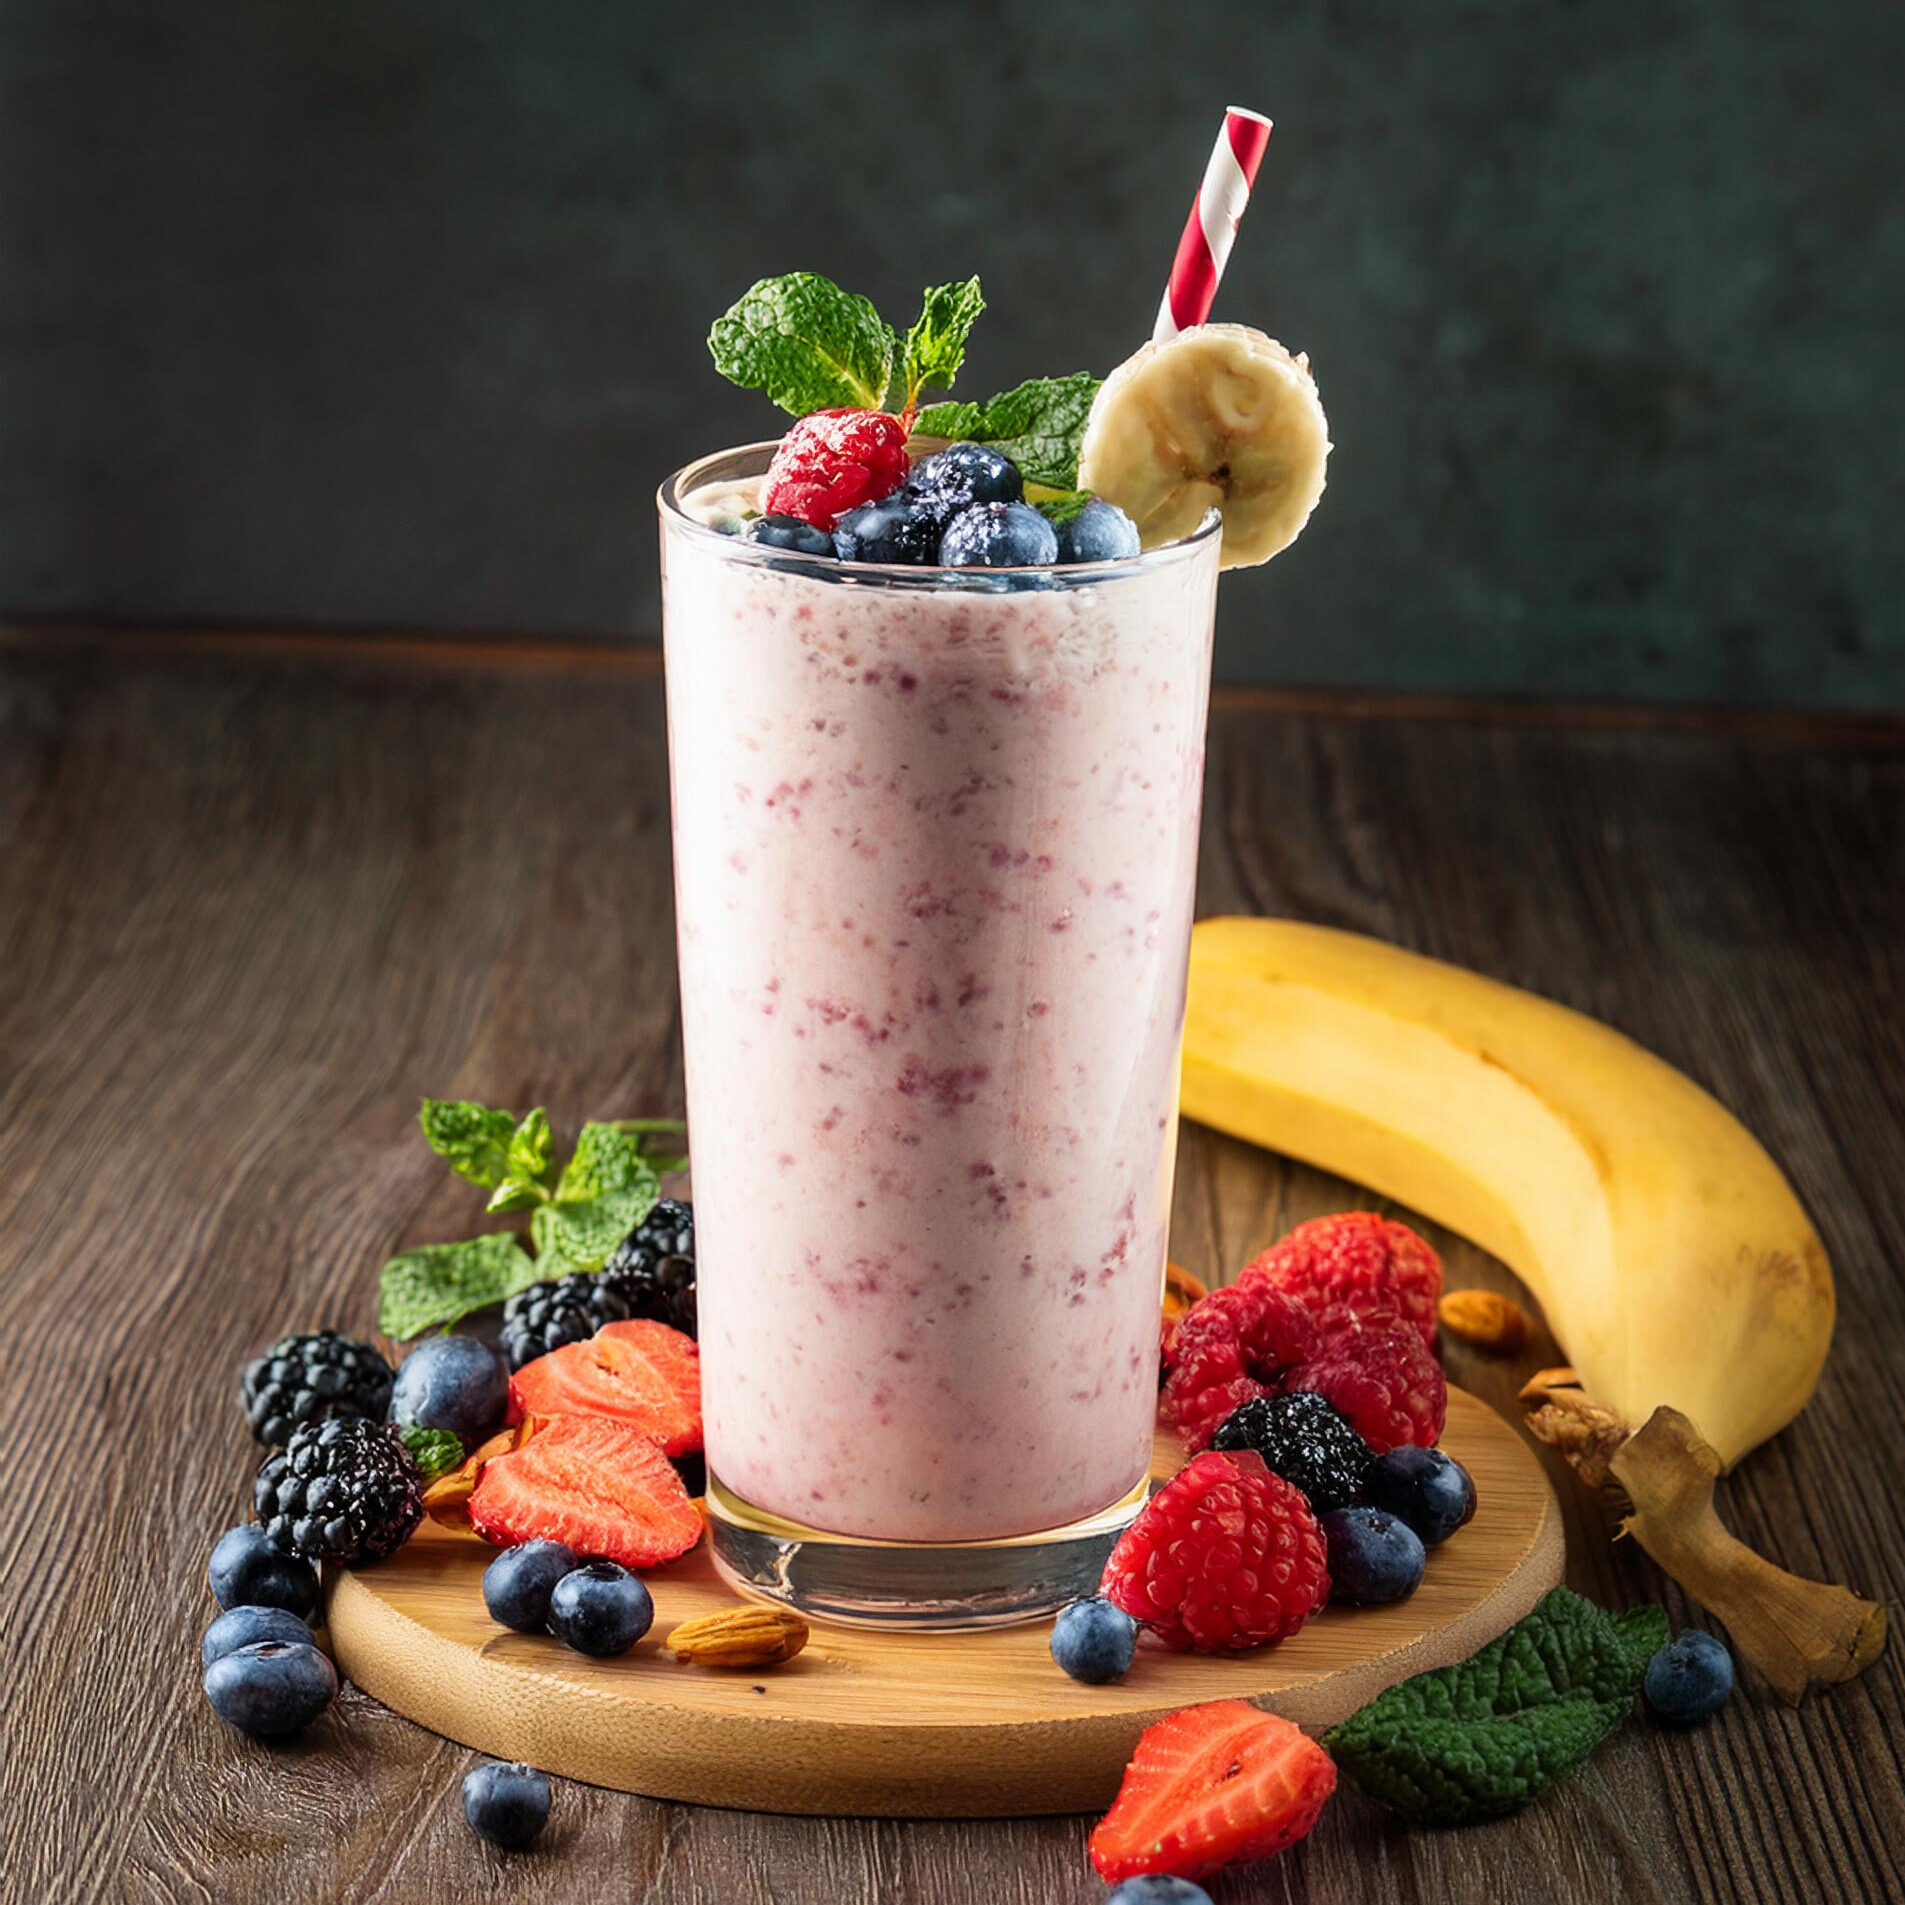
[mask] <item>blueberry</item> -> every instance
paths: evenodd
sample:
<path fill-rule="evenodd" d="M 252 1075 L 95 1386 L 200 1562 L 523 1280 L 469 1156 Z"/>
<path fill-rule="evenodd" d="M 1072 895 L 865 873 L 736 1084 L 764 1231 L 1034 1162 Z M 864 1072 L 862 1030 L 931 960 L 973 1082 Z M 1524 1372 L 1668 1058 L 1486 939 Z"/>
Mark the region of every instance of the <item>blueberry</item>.
<path fill-rule="evenodd" d="M 1048 519 L 1024 503 L 985 503 L 972 505 L 952 518 L 946 529 L 939 550 L 939 562 L 946 567 L 1029 567 L 1050 565 L 1057 560 L 1057 536 Z"/>
<path fill-rule="evenodd" d="M 508 1374 L 501 1356 L 487 1344 L 471 1336 L 451 1334 L 427 1338 L 404 1358 L 396 1375 L 389 1412 L 392 1422 L 454 1432 L 468 1445 L 484 1440 L 501 1426 L 508 1400 Z"/>
<path fill-rule="evenodd" d="M 1671 1725 L 1689 1726 L 1707 1718 L 1724 1706 L 1734 1691 L 1734 1665 L 1727 1647 L 1714 1636 L 1701 1630 L 1687 1629 L 1654 1654 L 1645 1672 L 1644 1689 L 1647 1704 L 1656 1717 Z"/>
<path fill-rule="evenodd" d="M 1406 1523 L 1386 1511 L 1369 1507 L 1350 1507 L 1326 1513 L 1319 1518 L 1327 1543 L 1332 1599 L 1354 1605 L 1373 1605 L 1403 1600 L 1419 1586 L 1427 1557 L 1422 1541 Z"/>
<path fill-rule="evenodd" d="M 1109 1600 L 1101 1596 L 1076 1600 L 1059 1613 L 1049 1642 L 1053 1660 L 1071 1677 L 1087 1684 L 1102 1684 L 1122 1677 L 1132 1665 L 1138 1633 L 1137 1622 Z"/>
<path fill-rule="evenodd" d="M 654 1614 L 652 1598 L 642 1582 L 617 1563 L 597 1560 L 570 1571 L 558 1581 L 550 1597 L 548 1623 L 552 1632 L 575 1650 L 595 1656 L 615 1656 L 627 1651 L 649 1630 Z"/>
<path fill-rule="evenodd" d="M 263 1641 L 311 1644 L 312 1634 L 305 1621 L 287 1610 L 272 1606 L 242 1605 L 221 1613 L 211 1624 L 202 1639 L 201 1664 L 207 1667 L 215 1660 L 244 1646 Z"/>
<path fill-rule="evenodd" d="M 834 553 L 833 541 L 826 531 L 793 516 L 774 514 L 757 517 L 746 528 L 745 539 L 766 546 L 808 555 L 830 555 Z"/>
<path fill-rule="evenodd" d="M 1477 1492 L 1467 1470 L 1439 1450 L 1405 1444 L 1382 1455 L 1372 1463 L 1363 1492 L 1368 1503 L 1397 1517 L 1413 1529 L 1425 1547 L 1437 1546 L 1474 1516 Z"/>
<path fill-rule="evenodd" d="M 501 1848 L 514 1850 L 526 1847 L 539 1835 L 548 1820 L 552 1793 L 547 1777 L 524 1764 L 489 1761 L 478 1765 L 465 1777 L 462 1788 L 465 1815 L 470 1826 L 480 1837 Z"/>
<path fill-rule="evenodd" d="M 832 548 L 844 560 L 929 566 L 937 560 L 940 535 L 939 523 L 933 515 L 902 492 L 884 500 L 859 506 L 843 514 L 835 526 Z"/>
<path fill-rule="evenodd" d="M 1136 525 L 1120 508 L 1095 498 L 1076 515 L 1058 528 L 1059 562 L 1084 563 L 1131 557 L 1140 553 L 1141 543 Z"/>
<path fill-rule="evenodd" d="M 204 1691 L 216 1712 L 229 1723 L 254 1736 L 271 1737 L 294 1733 L 318 1717 L 336 1696 L 337 1678 L 329 1660 L 312 1643 L 268 1640 L 246 1644 L 213 1660 L 203 1674 Z"/>
<path fill-rule="evenodd" d="M 902 491 L 922 504 L 942 528 L 955 513 L 976 503 L 1016 503 L 1024 499 L 1023 477 L 1011 460 L 994 448 L 974 443 L 955 443 L 916 462 Z"/>
<path fill-rule="evenodd" d="M 241 1524 L 225 1532 L 213 1549 L 208 1569 L 208 1582 L 221 1609 L 247 1605 L 277 1607 L 307 1618 L 318 1601 L 318 1574 L 309 1561 L 281 1550 L 257 1523 Z"/>
<path fill-rule="evenodd" d="M 543 1633 L 548 1626 L 551 1595 L 558 1581 L 578 1567 L 578 1558 L 566 1545 L 553 1540 L 536 1538 L 505 1550 L 490 1562 L 483 1575 L 482 1590 L 488 1613 L 500 1624 L 524 1633 Z"/>
<path fill-rule="evenodd" d="M 1200 1886 L 1189 1880 L 1169 1875 L 1148 1874 L 1124 1880 L 1107 1897 L 1103 1905 L 1212 1905 L 1210 1895 Z"/>

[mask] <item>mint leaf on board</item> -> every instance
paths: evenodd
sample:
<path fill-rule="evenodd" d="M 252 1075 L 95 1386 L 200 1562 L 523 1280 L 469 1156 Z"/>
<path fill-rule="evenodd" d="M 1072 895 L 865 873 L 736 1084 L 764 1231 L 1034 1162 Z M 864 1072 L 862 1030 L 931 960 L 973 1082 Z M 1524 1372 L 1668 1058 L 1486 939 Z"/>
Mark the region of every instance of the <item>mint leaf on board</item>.
<path fill-rule="evenodd" d="M 866 298 L 849 293 L 818 274 L 798 272 L 758 281 L 712 327 L 708 342 L 718 372 L 741 387 L 761 390 L 777 405 L 796 417 L 831 407 L 879 408 L 887 392 L 898 347 L 896 335 Z"/>
<path fill-rule="evenodd" d="M 962 363 L 967 335 L 985 306 L 978 276 L 924 291 L 921 312 L 904 339 L 900 374 L 903 387 L 898 409 L 912 409 L 924 388 L 950 388 Z"/>
<path fill-rule="evenodd" d="M 412 1425 L 400 1430 L 400 1438 L 417 1463 L 425 1486 L 463 1463 L 464 1453 L 461 1441 L 455 1433 L 447 1430 L 424 1428 Z"/>
<path fill-rule="evenodd" d="M 461 1242 L 418 1246 L 387 1261 L 380 1274 L 378 1325 L 383 1334 L 397 1341 L 408 1340 L 502 1300 L 538 1280 L 538 1268 L 512 1231 L 491 1233 Z"/>
<path fill-rule="evenodd" d="M 1076 486 L 1080 444 L 1099 380 L 1086 371 L 1055 378 L 1032 379 L 983 403 L 951 402 L 930 406 L 919 413 L 914 426 L 920 434 L 991 444 L 1013 460 L 1027 481 L 1070 492 Z"/>
<path fill-rule="evenodd" d="M 428 1144 L 461 1176 L 483 1187 L 497 1186 L 509 1172 L 509 1148 L 518 1123 L 513 1113 L 466 1101 L 440 1101 L 425 1099 L 418 1118 Z"/>
<path fill-rule="evenodd" d="M 1645 1605 L 1616 1617 L 1564 1587 L 1545 1595 L 1530 1614 L 1464 1663 L 1416 1675 L 1392 1687 L 1323 1737 L 1339 1768 L 1366 1792 L 1419 1824 L 1454 1825 L 1501 1817 L 1518 1810 L 1579 1764 L 1630 1714 L 1649 1658 L 1668 1638 L 1664 1609 Z"/>

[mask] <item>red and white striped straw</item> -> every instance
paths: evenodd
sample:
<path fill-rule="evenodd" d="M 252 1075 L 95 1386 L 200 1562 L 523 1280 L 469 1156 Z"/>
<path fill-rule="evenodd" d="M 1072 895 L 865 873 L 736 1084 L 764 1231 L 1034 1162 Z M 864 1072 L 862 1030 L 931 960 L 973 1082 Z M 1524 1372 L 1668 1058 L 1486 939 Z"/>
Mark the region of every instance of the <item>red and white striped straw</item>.
<path fill-rule="evenodd" d="M 1228 106 L 1224 120 L 1180 241 L 1153 332 L 1155 339 L 1166 340 L 1207 319 L 1272 128 L 1271 120 L 1249 109 Z"/>

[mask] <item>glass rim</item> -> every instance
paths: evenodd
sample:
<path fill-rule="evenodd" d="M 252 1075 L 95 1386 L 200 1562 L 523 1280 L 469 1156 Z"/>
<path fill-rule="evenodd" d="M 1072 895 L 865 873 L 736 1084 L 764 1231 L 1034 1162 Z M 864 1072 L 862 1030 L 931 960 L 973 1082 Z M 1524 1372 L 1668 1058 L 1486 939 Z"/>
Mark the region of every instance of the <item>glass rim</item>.
<path fill-rule="evenodd" d="M 811 555 L 745 540 L 699 521 L 681 506 L 684 495 L 714 480 L 740 481 L 762 473 L 778 446 L 777 438 L 713 452 L 681 467 L 656 490 L 657 511 L 665 530 L 701 539 L 724 558 L 784 573 L 803 574 L 838 585 L 981 591 L 997 587 L 999 577 L 1038 576 L 1061 588 L 1111 583 L 1194 560 L 1222 531 L 1222 514 L 1214 505 L 1190 534 L 1132 556 L 1087 563 L 948 568 L 939 566 L 845 561 L 834 555 Z"/>

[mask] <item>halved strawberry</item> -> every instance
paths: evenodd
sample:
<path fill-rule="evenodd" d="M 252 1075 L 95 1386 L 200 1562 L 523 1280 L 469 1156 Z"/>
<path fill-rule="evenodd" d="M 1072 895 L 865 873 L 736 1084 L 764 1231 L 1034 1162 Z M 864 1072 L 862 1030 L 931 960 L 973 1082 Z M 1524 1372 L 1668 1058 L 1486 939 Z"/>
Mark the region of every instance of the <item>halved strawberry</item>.
<path fill-rule="evenodd" d="M 703 1523 L 680 1478 L 653 1439 L 631 1426 L 601 1418 L 562 1416 L 543 1422 L 526 1446 L 486 1461 L 468 1505 L 472 1525 L 486 1540 L 508 1547 L 536 1537 L 559 1540 L 579 1555 L 616 1561 L 633 1570 L 654 1567 L 690 1550 L 700 1538 Z"/>
<path fill-rule="evenodd" d="M 694 1340 L 662 1323 L 638 1319 L 608 1324 L 586 1341 L 559 1348 L 524 1365 L 510 1378 L 510 1410 L 512 1421 L 527 1413 L 539 1418 L 563 1415 L 591 1416 L 624 1423 L 647 1432 L 671 1456 L 700 1450 L 702 1441 L 698 1348 Z"/>
<path fill-rule="evenodd" d="M 1195 1880 L 1227 1864 L 1270 1856 L 1308 1833 L 1336 1784 L 1336 1769 L 1328 1754 L 1290 1722 L 1235 1699 L 1188 1708 L 1152 1725 L 1140 1737 L 1114 1804 L 1090 1837 L 1090 1861 L 1107 1884 L 1152 1872 Z"/>

